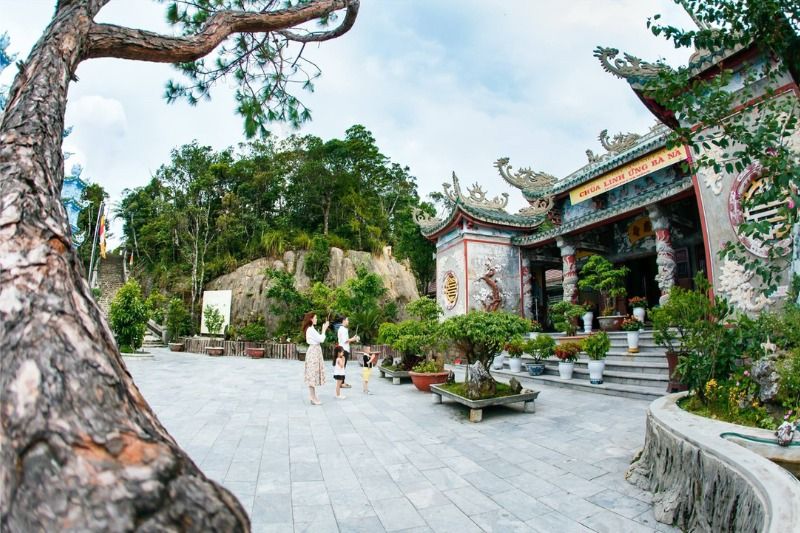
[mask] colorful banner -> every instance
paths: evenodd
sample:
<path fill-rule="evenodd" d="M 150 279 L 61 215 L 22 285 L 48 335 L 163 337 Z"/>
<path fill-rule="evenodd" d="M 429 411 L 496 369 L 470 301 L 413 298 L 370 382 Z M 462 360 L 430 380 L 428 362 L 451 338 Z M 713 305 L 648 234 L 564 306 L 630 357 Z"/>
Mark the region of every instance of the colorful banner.
<path fill-rule="evenodd" d="M 573 206 L 579 203 L 652 173 L 656 171 L 688 158 L 688 151 L 686 146 L 669 149 L 665 148 L 636 160 L 575 188 L 570 191 L 570 199 Z"/>
<path fill-rule="evenodd" d="M 105 227 L 106 223 L 105 216 L 104 212 L 101 216 L 99 226 L 99 239 L 100 257 L 104 259 L 106 258 L 106 248 Z"/>

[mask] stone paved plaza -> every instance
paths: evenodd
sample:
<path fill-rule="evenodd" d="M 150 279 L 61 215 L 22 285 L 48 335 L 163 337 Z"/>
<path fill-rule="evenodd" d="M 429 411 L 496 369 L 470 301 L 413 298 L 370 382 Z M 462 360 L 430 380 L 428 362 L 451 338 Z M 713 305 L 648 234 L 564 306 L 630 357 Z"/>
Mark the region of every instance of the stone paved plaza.
<path fill-rule="evenodd" d="M 572 391 L 542 386 L 535 413 L 523 413 L 520 406 L 485 410 L 483 423 L 468 423 L 466 408 L 450 403 L 435 406 L 430 395 L 417 391 L 410 383 L 396 386 L 374 373 L 370 386 L 374 394 L 368 397 L 360 391 L 360 368 L 352 361 L 348 366 L 348 379 L 353 385 L 344 401 L 333 398 L 333 381 L 328 367 L 328 383 L 320 390 L 321 406 L 310 405 L 302 381 L 303 363 L 295 361 L 218 358 L 153 349 L 154 359 L 125 359 L 135 381 L 168 430 L 206 473 L 235 493 L 251 516 L 253 531 L 364 532 L 398 531 L 419 532 L 606 532 L 675 531 L 654 521 L 649 495 L 628 484 L 622 477 L 634 453 L 643 442 L 647 402 Z"/>

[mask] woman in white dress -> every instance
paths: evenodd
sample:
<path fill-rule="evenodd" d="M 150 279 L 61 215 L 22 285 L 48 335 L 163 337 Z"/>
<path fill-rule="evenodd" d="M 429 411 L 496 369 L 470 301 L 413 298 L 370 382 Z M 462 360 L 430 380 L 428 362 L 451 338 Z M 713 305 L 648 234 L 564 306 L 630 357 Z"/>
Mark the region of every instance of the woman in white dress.
<path fill-rule="evenodd" d="M 312 404 L 317 405 L 321 404 L 316 393 L 316 387 L 325 384 L 325 375 L 322 350 L 320 345 L 325 339 L 325 333 L 329 326 L 329 322 L 326 320 L 322 326 L 321 333 L 316 331 L 314 327 L 317 323 L 317 317 L 314 312 L 310 312 L 305 315 L 303 320 L 302 329 L 305 335 L 308 348 L 305 358 L 304 381 L 309 388 L 309 399 Z"/>

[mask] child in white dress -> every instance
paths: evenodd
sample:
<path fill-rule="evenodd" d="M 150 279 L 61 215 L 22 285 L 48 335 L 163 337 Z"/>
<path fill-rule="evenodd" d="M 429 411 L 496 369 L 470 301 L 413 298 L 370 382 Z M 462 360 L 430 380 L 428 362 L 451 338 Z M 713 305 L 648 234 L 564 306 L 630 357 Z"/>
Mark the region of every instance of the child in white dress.
<path fill-rule="evenodd" d="M 347 397 L 340 393 L 345 377 L 345 350 L 340 346 L 336 346 L 334 350 L 335 366 L 334 364 L 333 375 L 336 382 L 336 388 L 335 395 L 337 399 L 344 399 Z"/>

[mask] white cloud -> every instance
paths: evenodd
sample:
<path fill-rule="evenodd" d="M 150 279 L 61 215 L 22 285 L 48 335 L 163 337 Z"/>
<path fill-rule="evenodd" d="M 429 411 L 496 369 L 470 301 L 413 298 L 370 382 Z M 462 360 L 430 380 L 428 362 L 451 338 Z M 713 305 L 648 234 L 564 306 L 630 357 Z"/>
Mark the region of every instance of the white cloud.
<path fill-rule="evenodd" d="M 66 124 L 72 124 L 79 129 L 91 129 L 104 136 L 110 135 L 119 137 L 124 136 L 127 128 L 127 118 L 122 104 L 119 100 L 96 95 L 87 95 L 80 97 L 74 101 L 70 102 L 66 119 Z"/>

